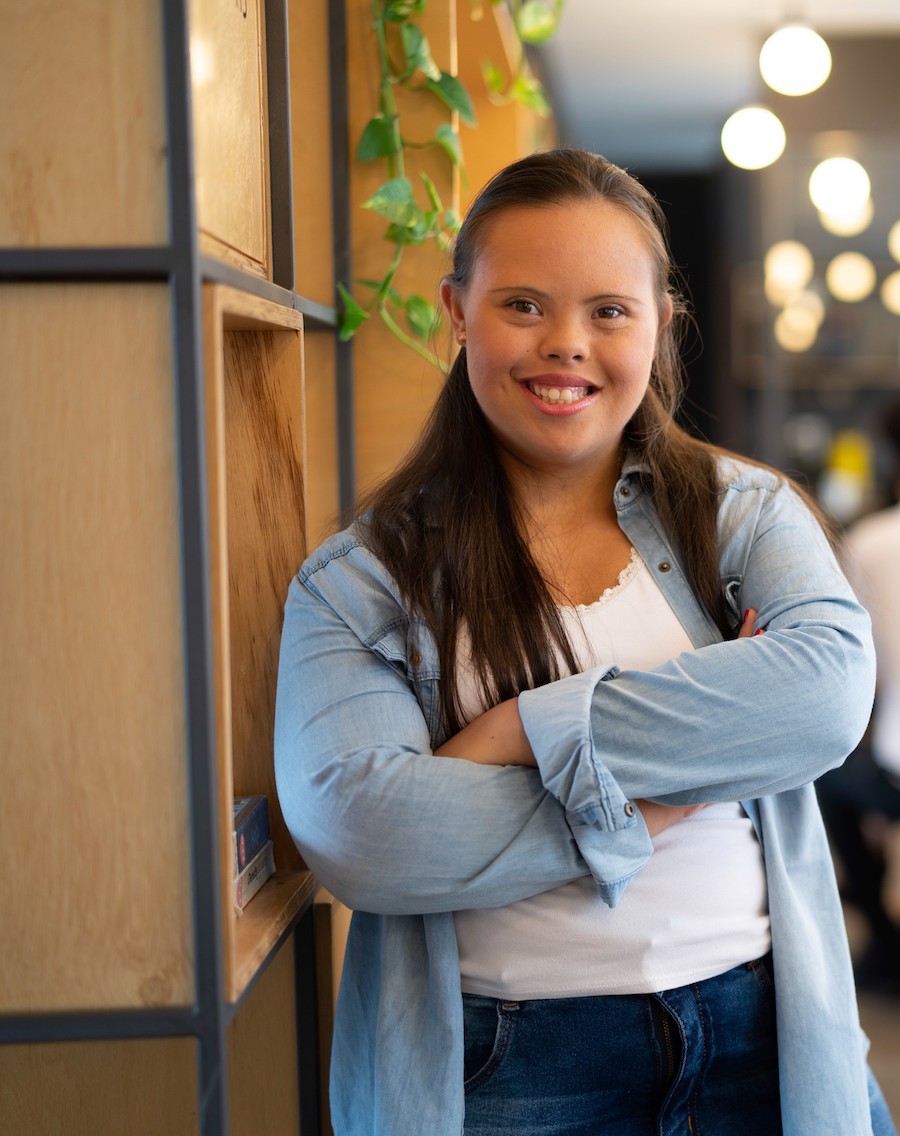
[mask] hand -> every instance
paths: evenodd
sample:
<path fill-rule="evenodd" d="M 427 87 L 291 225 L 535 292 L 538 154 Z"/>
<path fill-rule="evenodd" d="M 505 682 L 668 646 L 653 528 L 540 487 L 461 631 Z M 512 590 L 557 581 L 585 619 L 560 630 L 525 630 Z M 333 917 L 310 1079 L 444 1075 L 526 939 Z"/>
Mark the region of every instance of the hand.
<path fill-rule="evenodd" d="M 763 634 L 765 628 L 760 628 L 754 631 L 753 626 L 758 614 L 757 609 L 748 608 L 744 613 L 742 624 L 738 634 L 737 638 L 745 638 Z"/>
<path fill-rule="evenodd" d="M 655 836 L 689 816 L 701 810 L 706 805 L 700 804 L 685 806 L 667 806 L 643 799 L 635 799 L 634 804 L 639 808 L 651 837 Z"/>

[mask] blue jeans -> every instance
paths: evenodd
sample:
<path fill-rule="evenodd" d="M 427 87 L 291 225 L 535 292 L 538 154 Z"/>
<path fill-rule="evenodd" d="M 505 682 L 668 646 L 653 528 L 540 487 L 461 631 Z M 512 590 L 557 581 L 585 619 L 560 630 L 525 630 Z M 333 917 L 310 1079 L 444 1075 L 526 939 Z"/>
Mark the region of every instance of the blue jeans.
<path fill-rule="evenodd" d="M 619 995 L 515 1002 L 464 994 L 465 1048 L 465 1136 L 684 1136 L 778 1136 L 782 1133 L 775 1024 L 775 993 L 770 955 L 703 982 L 650 995 Z M 874 1136 L 892 1136 L 894 1129 L 878 1086 L 869 1075 Z"/>

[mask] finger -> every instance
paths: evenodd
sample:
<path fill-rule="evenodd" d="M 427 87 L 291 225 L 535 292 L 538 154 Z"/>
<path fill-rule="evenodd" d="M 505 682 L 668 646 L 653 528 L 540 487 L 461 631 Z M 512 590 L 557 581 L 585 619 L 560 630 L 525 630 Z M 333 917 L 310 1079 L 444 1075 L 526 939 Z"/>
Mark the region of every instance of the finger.
<path fill-rule="evenodd" d="M 754 633 L 754 623 L 758 614 L 756 609 L 748 608 L 744 613 L 742 624 L 738 634 L 738 638 L 744 638 L 751 637 Z"/>

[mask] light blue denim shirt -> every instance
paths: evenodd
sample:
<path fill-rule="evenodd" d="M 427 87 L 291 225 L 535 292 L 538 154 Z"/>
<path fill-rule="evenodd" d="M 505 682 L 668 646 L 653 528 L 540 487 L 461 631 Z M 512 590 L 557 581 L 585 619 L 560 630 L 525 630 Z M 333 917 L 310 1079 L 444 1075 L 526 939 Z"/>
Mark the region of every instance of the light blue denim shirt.
<path fill-rule="evenodd" d="M 432 755 L 440 743 L 437 647 L 425 626 L 407 617 L 391 576 L 351 529 L 332 538 L 311 555 L 290 587 L 285 610 L 276 713 L 276 775 L 281 806 L 294 840 L 320 882 L 354 911 L 339 996 L 332 1063 L 332 1118 L 336 1136 L 460 1136 L 463 1126 L 463 1026 L 454 909 L 505 905 L 588 874 L 611 907 L 653 852 L 646 826 L 628 801 L 643 796 L 668 804 L 742 800 L 764 847 L 777 989 L 778 1034 L 785 1136 L 869 1135 L 865 1058 L 840 903 L 812 781 L 845 758 L 865 730 L 874 694 L 874 665 L 869 620 L 848 586 L 817 523 L 789 484 L 765 470 L 727 459 L 720 513 L 722 582 L 737 624 L 744 608 L 755 608 L 766 635 L 726 642 L 697 601 L 664 534 L 635 466 L 627 463 L 614 493 L 620 525 L 653 573 L 696 648 L 648 672 L 591 670 L 522 694 L 518 706 L 540 769 L 481 765 Z"/>

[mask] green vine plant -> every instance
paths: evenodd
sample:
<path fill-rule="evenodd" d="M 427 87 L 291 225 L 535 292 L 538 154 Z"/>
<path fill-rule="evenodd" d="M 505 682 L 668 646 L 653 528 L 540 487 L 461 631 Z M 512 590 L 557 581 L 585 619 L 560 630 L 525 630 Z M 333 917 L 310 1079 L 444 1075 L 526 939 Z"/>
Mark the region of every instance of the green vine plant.
<path fill-rule="evenodd" d="M 386 162 L 388 178 L 362 206 L 386 221 L 385 240 L 394 247 L 382 279 L 358 279 L 352 283 L 366 297 L 357 301 L 348 285 L 339 282 L 339 337 L 348 341 L 364 322 L 376 314 L 400 342 L 440 369 L 445 366 L 428 344 L 438 321 L 435 304 L 419 294 L 402 295 L 394 285 L 406 247 L 434 242 L 439 250 L 446 251 L 461 223 L 457 212 L 443 203 L 432 179 L 422 172 L 417 187 L 406 174 L 406 152 L 437 146 L 464 179 L 465 173 L 459 132 L 449 123 L 442 123 L 431 138 L 416 141 L 403 134 L 395 93 L 398 87 L 439 100 L 471 128 L 477 126 L 471 98 L 459 78 L 440 69 L 434 61 L 428 41 L 417 21 L 425 11 L 427 0 L 372 0 L 373 24 L 376 36 L 380 74 L 378 111 L 367 123 L 357 144 L 356 160 Z M 526 46 L 546 42 L 556 32 L 564 0 L 490 0 L 492 6 L 507 5 L 520 50 L 517 63 L 509 80 L 491 61 L 482 61 L 482 75 L 490 98 L 499 103 L 518 101 L 542 117 L 551 113 L 542 86 L 528 65 Z M 484 0 L 472 0 L 472 18 L 483 17 Z"/>

